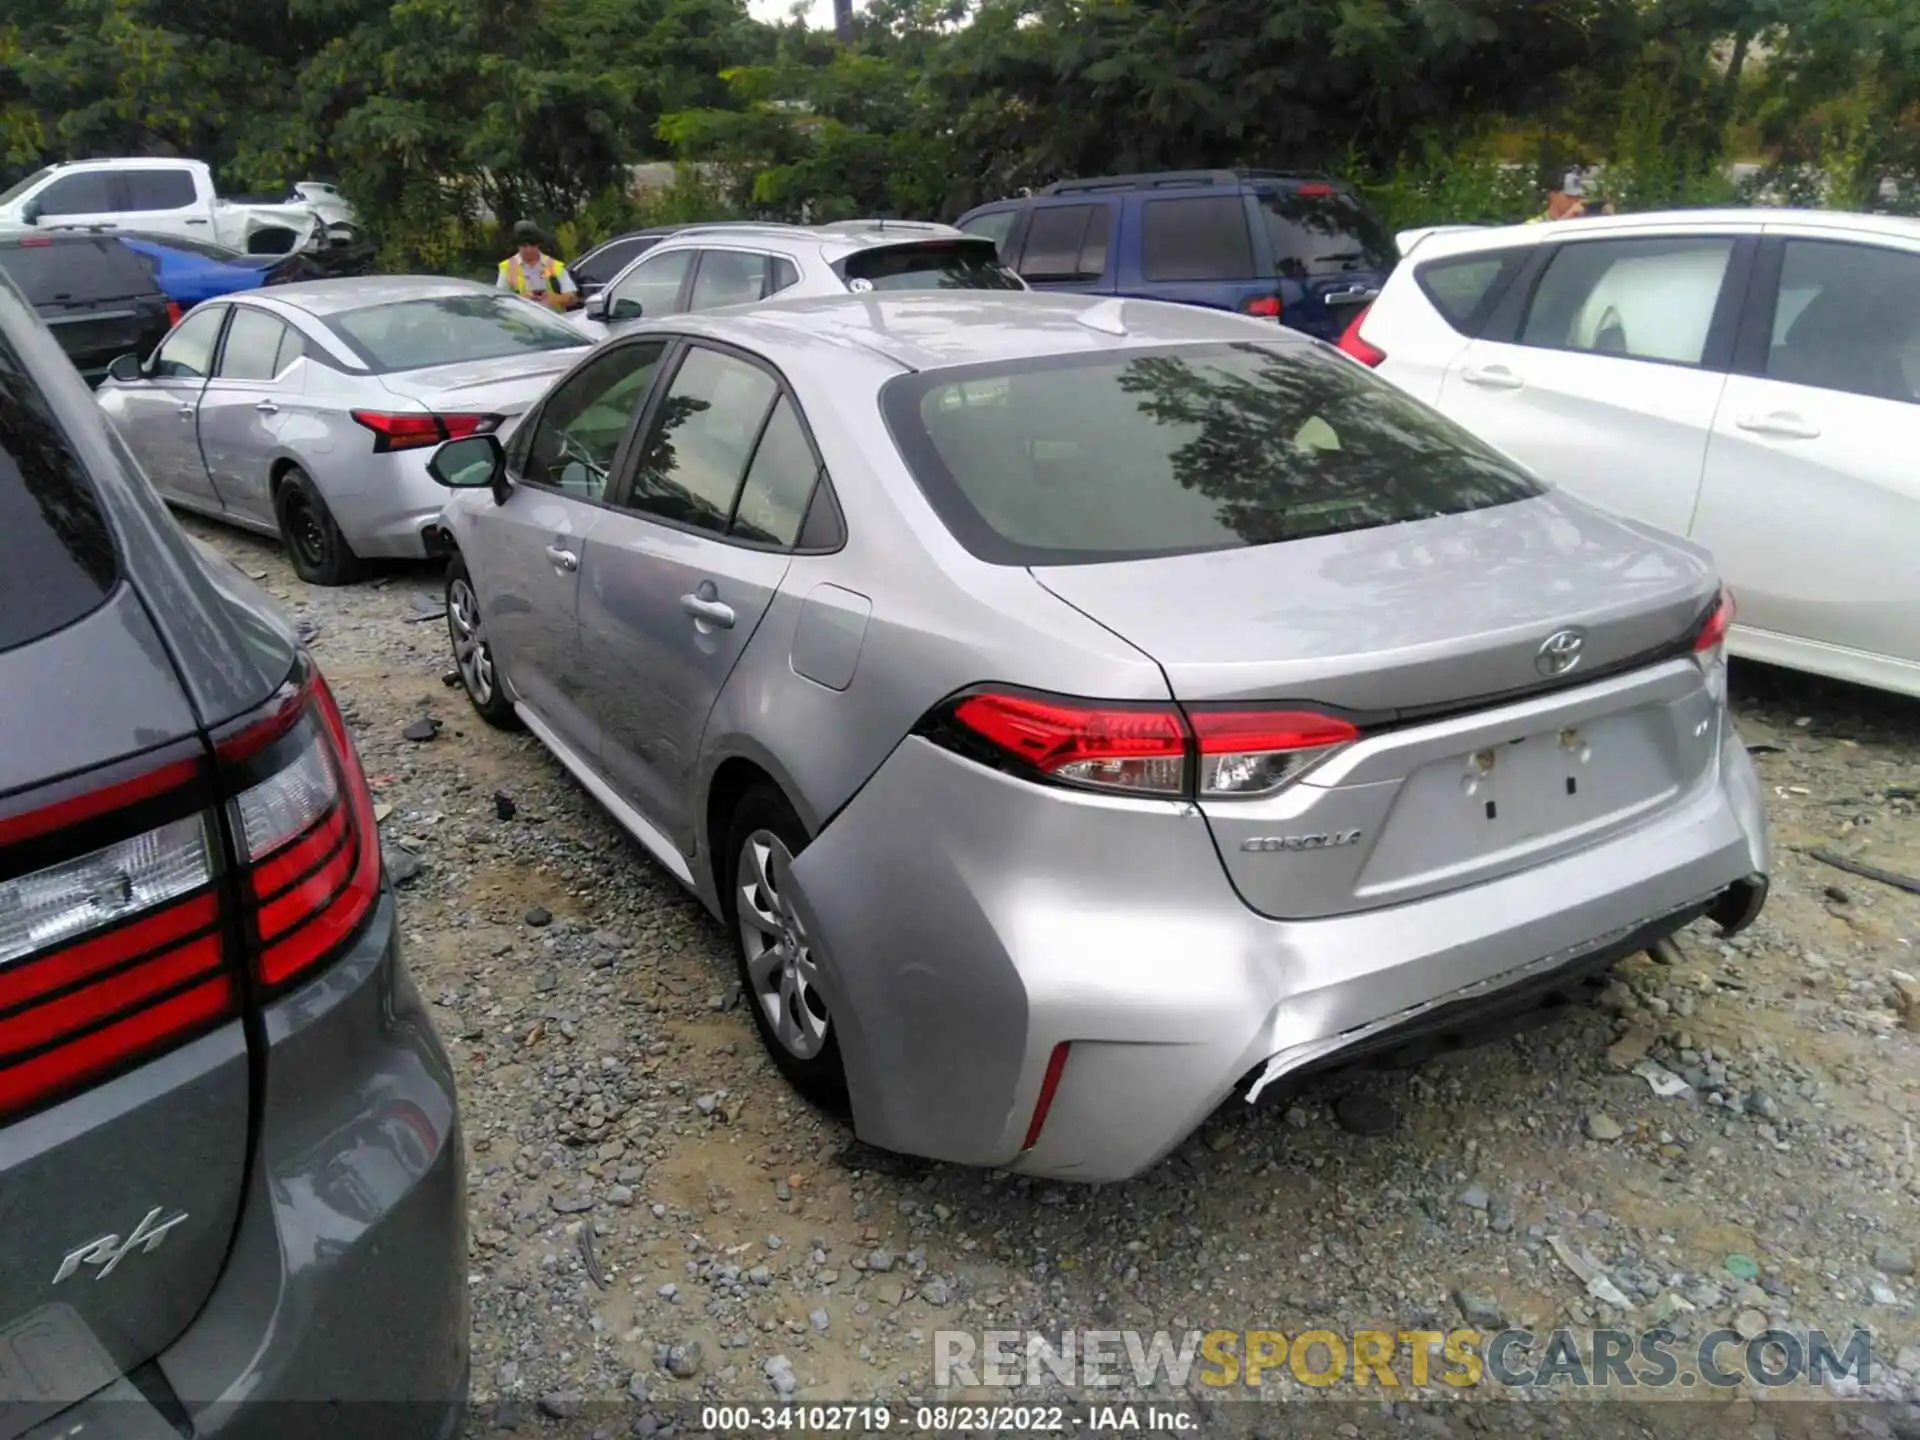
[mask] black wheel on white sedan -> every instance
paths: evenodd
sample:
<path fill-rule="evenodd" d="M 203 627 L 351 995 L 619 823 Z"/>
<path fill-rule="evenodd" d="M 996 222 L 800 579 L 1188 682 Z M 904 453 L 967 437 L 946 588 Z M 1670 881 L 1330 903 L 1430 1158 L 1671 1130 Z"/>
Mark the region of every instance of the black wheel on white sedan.
<path fill-rule="evenodd" d="M 769 785 L 749 790 L 734 811 L 726 853 L 729 862 L 723 896 L 734 927 L 742 990 L 762 1040 L 776 1066 L 801 1093 L 825 1107 L 841 1111 L 846 1103 L 846 1085 L 837 1033 L 820 987 L 818 970 L 805 925 L 792 901 L 789 866 L 808 841 L 805 829 L 782 794 Z"/>
<path fill-rule="evenodd" d="M 486 635 L 482 610 L 464 559 L 455 554 L 449 565 L 446 589 L 448 630 L 454 659 L 464 689 L 475 711 L 489 724 L 502 729 L 520 729 L 519 718 L 502 685 L 493 652 Z"/>
<path fill-rule="evenodd" d="M 359 577 L 363 566 L 341 532 L 322 496 L 310 477 L 298 467 L 289 467 L 275 485 L 273 498 L 281 539 L 300 578 L 308 583 L 323 586 L 337 586 L 350 583 Z"/>

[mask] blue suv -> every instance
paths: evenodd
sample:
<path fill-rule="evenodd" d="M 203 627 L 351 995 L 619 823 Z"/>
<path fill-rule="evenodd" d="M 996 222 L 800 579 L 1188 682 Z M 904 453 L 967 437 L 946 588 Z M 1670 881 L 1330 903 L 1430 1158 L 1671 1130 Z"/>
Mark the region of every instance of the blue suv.
<path fill-rule="evenodd" d="M 1376 296 L 1397 256 L 1392 238 L 1351 186 L 1318 174 L 1264 170 L 1197 170 L 1061 180 L 1031 197 L 999 201 L 970 210 L 957 221 L 959 228 L 995 240 L 1005 261 L 1034 288 L 1146 298 L 1209 306 L 1267 318 L 1336 341 L 1354 315 Z"/>

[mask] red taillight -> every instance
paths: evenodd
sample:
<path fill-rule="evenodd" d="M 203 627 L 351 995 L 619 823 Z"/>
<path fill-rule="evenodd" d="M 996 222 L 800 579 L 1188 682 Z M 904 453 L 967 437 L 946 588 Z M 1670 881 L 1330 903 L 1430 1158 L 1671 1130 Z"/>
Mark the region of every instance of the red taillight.
<path fill-rule="evenodd" d="M 175 302 L 169 300 L 166 305 L 166 310 L 170 326 L 177 326 L 181 321 L 183 312 L 180 306 Z"/>
<path fill-rule="evenodd" d="M 1036 1103 L 1021 1147 L 1023 1151 L 1031 1149 L 1037 1141 L 1042 1130 L 1062 1076 L 1070 1047 L 1069 1042 L 1062 1042 L 1054 1047 L 1050 1055 Z"/>
<path fill-rule="evenodd" d="M 1377 367 L 1388 357 L 1385 352 L 1362 337 L 1362 326 L 1373 307 L 1370 303 L 1358 313 L 1346 328 L 1338 343 L 1338 348 L 1352 358 L 1369 367 Z"/>
<path fill-rule="evenodd" d="M 492 430 L 499 422 L 500 417 L 491 414 L 461 413 L 441 414 L 376 412 L 356 409 L 351 415 L 355 422 L 374 433 L 374 452 L 380 453 L 435 446 L 448 439 L 462 438 Z"/>
<path fill-rule="evenodd" d="M 1702 625 L 1694 641 L 1694 652 L 1704 657 L 1714 657 L 1723 647 L 1735 617 L 1736 607 L 1731 591 L 1722 589 L 1715 607 Z"/>
<path fill-rule="evenodd" d="M 992 691 L 970 693 L 935 712 L 918 732 L 950 749 L 1026 777 L 1115 792 L 1161 797 L 1240 798 L 1269 794 L 1287 784 L 1329 752 L 1356 739 L 1361 732 L 1349 721 L 1317 712 L 1249 707 L 1183 710 L 1172 704 L 1118 704 Z"/>
<path fill-rule="evenodd" d="M 1272 319 L 1277 321 L 1282 318 L 1284 307 L 1282 299 L 1279 295 L 1264 295 L 1253 297 L 1242 303 L 1241 312 L 1256 318 Z"/>
<path fill-rule="evenodd" d="M 1336 193 L 1334 187 L 1330 184 L 1322 182 L 1308 182 L 1299 185 L 1295 192 L 1301 198 L 1327 198 L 1332 196 Z"/>
<path fill-rule="evenodd" d="M 277 987 L 299 978 L 331 958 L 358 930 L 378 899 L 381 860 L 370 795 L 344 723 L 323 679 L 313 672 L 283 693 L 269 715 L 221 742 L 220 751 L 264 751 L 283 744 L 292 753 L 279 768 L 242 791 L 231 803 L 232 826 L 247 874 L 247 891 L 257 948 L 257 976 L 264 986 Z"/>
<path fill-rule="evenodd" d="M 60 781 L 50 798 L 0 818 L 0 897 L 0 1121 L 43 1105 L 182 1044 L 238 1014 L 241 990 L 230 938 L 257 956 L 256 977 L 263 991 L 305 978 L 351 943 L 379 897 L 380 859 L 370 794 L 339 711 L 323 682 L 302 659 L 300 674 L 263 707 L 216 736 L 211 757 L 175 750 L 140 770 L 117 765 L 101 780 Z"/>

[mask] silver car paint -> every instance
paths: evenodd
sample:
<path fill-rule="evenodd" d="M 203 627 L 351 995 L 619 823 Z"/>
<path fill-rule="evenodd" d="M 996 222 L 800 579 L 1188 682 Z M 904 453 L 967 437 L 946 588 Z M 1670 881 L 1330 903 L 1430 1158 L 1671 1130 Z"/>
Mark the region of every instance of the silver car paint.
<path fill-rule="evenodd" d="M 360 306 L 441 295 L 494 294 L 493 287 L 437 277 L 359 277 L 292 284 L 202 304 L 188 316 L 230 308 L 259 309 L 292 326 L 328 364 L 297 358 L 271 381 L 151 379 L 134 382 L 105 381 L 96 394 L 101 408 L 141 461 L 150 481 L 170 503 L 262 533 L 278 534 L 272 487 L 288 465 L 297 465 L 313 479 L 353 551 L 363 557 L 418 557 L 429 553 L 422 533 L 436 521 L 446 495 L 425 471 L 430 448 L 375 454 L 371 433 L 351 419 L 353 409 L 394 411 L 456 409 L 504 416 L 508 427 L 592 343 L 583 335 L 579 348 L 374 375 L 323 323 L 326 316 Z"/>
<path fill-rule="evenodd" d="M 696 764 L 662 775 L 646 753 L 707 701 L 695 630 L 675 599 L 696 572 L 593 571 L 602 533 L 630 529 L 632 549 L 684 547 L 686 533 L 583 501 L 534 500 L 594 517 L 570 592 L 598 594 L 597 662 L 577 682 L 576 705 L 649 717 L 658 728 L 633 741 L 590 721 L 563 735 L 516 667 L 545 665 L 521 642 L 495 644 L 502 672 L 533 726 L 667 865 L 718 911 L 714 851 L 729 799 L 756 775 L 774 778 L 814 837 L 790 871 L 841 1033 L 858 1133 L 877 1143 L 954 1160 L 1090 1179 L 1117 1179 L 1152 1163 L 1263 1060 L 1292 1069 L 1353 1030 L 1591 948 L 1623 930 L 1697 905 L 1769 868 L 1757 786 L 1710 679 L 1690 657 L 1393 731 L 1336 757 L 1318 781 L 1244 811 L 1057 791 L 1002 777 L 908 734 L 942 698 L 980 681 L 1112 699 L 1312 693 L 1403 704 L 1505 692 L 1533 681 L 1536 648 L 1558 624 L 1590 624 L 1610 660 L 1711 600 L 1714 579 L 1700 554 L 1557 497 L 1315 542 L 1036 574 L 978 562 L 953 539 L 905 470 L 874 397 L 892 375 L 983 359 L 1245 338 L 1265 345 L 1316 344 L 1228 314 L 1144 302 L 948 293 L 770 303 L 755 310 L 643 322 L 642 331 L 721 340 L 767 359 L 799 398 L 848 523 L 845 546 L 833 555 L 796 555 L 707 714 Z M 1661 761 L 1629 810 L 1514 859 L 1470 852 L 1478 874 L 1445 874 L 1444 831 L 1386 853 L 1386 878 L 1345 875 L 1337 914 L 1314 919 L 1309 866 L 1380 860 L 1373 844 L 1313 854 L 1232 853 L 1227 840 L 1277 830 L 1276 806 L 1387 801 L 1367 792 L 1409 782 L 1421 762 L 1623 713 Z M 485 492 L 454 495 L 446 516 L 474 573 L 488 624 L 548 638 L 583 629 L 556 612 L 531 622 L 545 534 L 510 535 L 523 486 L 501 507 Z M 1055 1115 L 1033 1152 L 1018 1148 L 1050 1052 L 1074 1042 Z M 1265 597 L 1297 594 L 1325 618 L 1316 640 L 1286 634 L 1287 607 Z M 1531 545 L 1554 557 L 1503 588 L 1497 564 Z M 1402 643 L 1419 676 L 1399 688 L 1373 655 Z M 1385 553 L 1424 540 L 1433 564 L 1393 575 Z M 1217 624 L 1255 659 L 1224 670 L 1208 636 Z M 738 587 L 717 560 L 703 578 Z"/>

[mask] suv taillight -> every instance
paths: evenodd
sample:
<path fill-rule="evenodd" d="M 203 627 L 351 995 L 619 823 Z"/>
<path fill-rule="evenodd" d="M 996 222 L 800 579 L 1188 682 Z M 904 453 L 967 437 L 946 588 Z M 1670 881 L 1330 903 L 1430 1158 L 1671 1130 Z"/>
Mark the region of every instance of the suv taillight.
<path fill-rule="evenodd" d="M 0 1122 L 58 1099 L 186 1042 L 237 1015 L 246 988 L 257 994 L 309 976 L 351 941 L 378 898 L 380 863 L 370 798 L 341 717 L 324 684 L 303 659 L 300 675 L 259 712 L 217 736 L 213 756 L 175 749 L 160 764 L 115 768 L 110 780 L 62 784 L 59 799 L 0 816 Z M 242 987 L 236 945 L 254 958 L 252 986 Z"/>
<path fill-rule="evenodd" d="M 1344 718 L 1291 708 L 1178 706 L 1173 704 L 1096 702 L 995 689 L 966 692 L 936 709 L 916 732 L 947 749 L 1023 778 L 1080 788 L 1148 797 L 1221 799 L 1262 797 L 1285 787 L 1326 756 L 1359 737 L 1360 729 Z"/>
<path fill-rule="evenodd" d="M 1271 319 L 1277 322 L 1282 319 L 1284 311 L 1284 300 L 1278 293 L 1251 297 L 1242 302 L 1240 308 L 1242 313 L 1255 318 Z"/>
<path fill-rule="evenodd" d="M 1386 352 L 1366 340 L 1362 334 L 1362 327 L 1372 308 L 1371 302 L 1357 313 L 1341 335 L 1337 348 L 1347 355 L 1370 368 L 1379 366 L 1387 357 Z"/>

